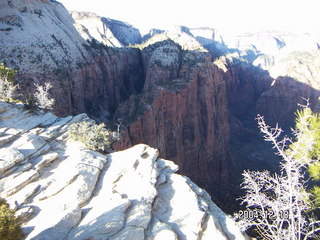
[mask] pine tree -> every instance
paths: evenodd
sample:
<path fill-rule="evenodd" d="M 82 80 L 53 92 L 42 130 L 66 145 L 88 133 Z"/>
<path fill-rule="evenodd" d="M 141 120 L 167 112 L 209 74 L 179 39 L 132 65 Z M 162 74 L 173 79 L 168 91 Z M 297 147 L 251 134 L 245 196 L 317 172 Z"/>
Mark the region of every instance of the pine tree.
<path fill-rule="evenodd" d="M 10 68 L 6 67 L 4 63 L 0 63 L 0 78 L 5 77 L 6 77 L 9 82 L 14 83 L 14 80 L 17 74 L 17 71 Z"/>
<path fill-rule="evenodd" d="M 9 206 L 6 202 L 5 200 L 0 198 L 0 239 L 5 240 L 18 240 L 23 239 L 23 233 L 21 228 L 18 222 L 18 220 L 15 216 L 15 211 L 9 208 Z"/>
<path fill-rule="evenodd" d="M 314 208 L 320 207 L 320 186 L 316 185 L 316 181 L 320 181 L 320 115 L 317 113 L 313 113 L 310 108 L 305 108 L 296 112 L 296 124 L 295 128 L 301 131 L 302 125 L 300 120 L 303 116 L 307 115 L 311 116 L 308 119 L 308 129 L 312 135 L 313 143 L 313 148 L 309 151 L 308 156 L 312 161 L 308 166 L 308 171 L 312 181 L 310 185 L 315 185 L 313 186 L 311 198 Z"/>

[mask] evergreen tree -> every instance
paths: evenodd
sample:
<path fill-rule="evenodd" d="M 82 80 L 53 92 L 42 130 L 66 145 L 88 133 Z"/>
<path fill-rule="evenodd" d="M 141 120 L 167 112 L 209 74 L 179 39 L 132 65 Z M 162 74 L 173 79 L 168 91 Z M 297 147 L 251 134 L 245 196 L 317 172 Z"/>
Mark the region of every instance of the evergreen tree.
<path fill-rule="evenodd" d="M 0 239 L 3 240 L 18 240 L 23 239 L 23 233 L 21 228 L 18 222 L 18 220 L 15 216 L 15 211 L 9 208 L 9 206 L 6 202 L 5 200 L 0 198 Z"/>
<path fill-rule="evenodd" d="M 0 63 L 0 78 L 2 78 L 6 77 L 9 82 L 14 83 L 14 80 L 17 74 L 17 71 L 10 68 L 6 67 L 4 63 Z"/>
<path fill-rule="evenodd" d="M 312 135 L 309 139 L 313 138 L 313 146 L 311 150 L 306 155 L 312 160 L 308 165 L 308 171 L 312 181 L 310 185 L 313 185 L 311 198 L 314 208 L 320 207 L 320 186 L 316 184 L 320 179 L 320 115 L 317 113 L 313 113 L 310 108 L 305 108 L 296 112 L 296 124 L 295 128 L 302 132 L 302 122 L 299 120 L 305 116 L 309 116 L 308 118 L 308 122 L 307 126 L 310 134 Z M 305 137 L 308 138 L 308 136 Z"/>

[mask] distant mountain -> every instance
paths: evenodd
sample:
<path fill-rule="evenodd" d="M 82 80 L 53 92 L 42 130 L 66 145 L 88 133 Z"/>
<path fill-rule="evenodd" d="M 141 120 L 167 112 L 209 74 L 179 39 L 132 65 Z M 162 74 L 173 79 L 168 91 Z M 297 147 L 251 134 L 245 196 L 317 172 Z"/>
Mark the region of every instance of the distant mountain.
<path fill-rule="evenodd" d="M 141 43 L 141 36 L 139 30 L 126 23 L 108 18 L 100 17 L 93 13 L 77 12 L 70 12 L 71 15 L 75 22 L 75 26 L 83 38 L 90 41 L 94 40 L 99 42 L 107 46 L 116 47 L 123 47 L 127 46 Z"/>

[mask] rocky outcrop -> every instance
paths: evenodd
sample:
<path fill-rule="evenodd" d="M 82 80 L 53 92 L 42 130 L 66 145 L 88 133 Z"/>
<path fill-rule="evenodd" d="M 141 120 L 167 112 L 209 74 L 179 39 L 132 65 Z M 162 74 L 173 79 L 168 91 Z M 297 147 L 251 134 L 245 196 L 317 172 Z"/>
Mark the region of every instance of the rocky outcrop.
<path fill-rule="evenodd" d="M 72 11 L 71 15 L 75 22 L 75 26 L 83 38 L 90 41 L 94 40 L 99 42 L 107 46 L 118 47 L 123 47 L 127 46 L 141 43 L 141 36 L 139 30 L 126 23 L 116 20 L 106 18 L 98 16 L 94 13 L 88 12 L 76 12 Z"/>
<path fill-rule="evenodd" d="M 242 122 L 249 122 L 253 120 L 257 114 L 264 115 L 269 123 L 273 125 L 277 123 L 288 129 L 293 126 L 294 113 L 298 108 L 298 104 L 306 104 L 305 99 L 309 99 L 312 109 L 316 106 L 319 95 L 319 86 L 320 81 L 318 77 L 320 72 L 319 65 L 319 50 L 308 51 L 284 52 L 273 57 L 273 63 L 269 64 L 268 70 L 262 69 L 261 66 L 255 66 L 244 56 L 238 53 L 229 54 L 218 59 L 214 62 L 219 68 L 227 86 L 228 109 L 231 115 Z M 234 120 L 231 125 L 237 123 Z"/>
<path fill-rule="evenodd" d="M 145 42 L 149 39 L 156 35 L 161 34 L 165 32 L 165 30 L 157 29 L 150 29 L 149 32 L 145 33 L 142 38 L 141 42 Z"/>
<path fill-rule="evenodd" d="M 159 158 L 158 150 L 142 144 L 133 147 L 127 150 L 106 155 L 86 149 L 82 144 L 68 139 L 68 129 L 71 123 L 88 120 L 88 117 L 84 114 L 73 117 L 59 118 L 50 113 L 43 112 L 31 113 L 25 110 L 23 106 L 0 103 L 0 197 L 5 198 L 17 211 L 22 220 L 26 239 L 44 239 L 48 240 L 59 239 L 136 239 L 191 239 L 248 239 L 239 229 L 231 218 L 222 212 L 212 201 L 208 193 L 195 185 L 189 178 L 176 174 L 178 167 L 172 162 Z"/>
<path fill-rule="evenodd" d="M 201 52 L 208 52 L 208 50 L 204 48 L 204 47 L 191 33 L 189 29 L 189 28 L 182 26 L 175 26 L 170 29 L 165 31 L 159 30 L 151 30 L 149 34 L 144 37 L 144 42 L 140 45 L 137 46 L 141 49 L 143 49 L 149 46 L 157 43 L 163 41 L 169 40 L 174 42 L 178 44 L 184 50 L 194 51 Z"/>
<path fill-rule="evenodd" d="M 318 99 L 320 95 L 320 70 L 319 66 L 320 60 L 320 54 L 319 50 L 314 50 L 312 51 L 298 51 L 279 56 L 274 66 L 269 71 L 274 80 L 270 89 L 262 94 L 257 103 L 257 109 L 259 109 L 261 113 L 267 116 L 272 124 L 279 122 L 282 126 L 289 127 L 293 125 L 295 117 L 293 113 L 298 109 L 298 104 L 307 104 L 306 99 L 308 99 L 311 108 L 314 109 L 318 103 Z"/>
<path fill-rule="evenodd" d="M 228 119 L 226 106 L 225 85 L 217 73 L 217 69 L 212 65 L 210 56 L 199 41 L 195 39 L 187 28 L 179 27 L 155 36 L 147 44 L 151 47 L 143 49 L 105 47 L 102 41 L 108 41 L 114 44 L 126 45 L 119 23 L 87 13 L 72 13 L 72 19 L 60 3 L 49 1 L 31 1 L 27 2 L 11 1 L 12 5 L 4 4 L 0 15 L 5 19 L 9 16 L 19 20 L 19 25 L 9 26 L 7 21 L 2 20 L 3 28 L 11 27 L 9 32 L 1 31 L 0 63 L 5 61 L 10 68 L 19 69 L 18 82 L 23 97 L 34 91 L 33 82 L 40 83 L 51 82 L 53 96 L 56 100 L 54 111 L 61 116 L 85 112 L 99 120 L 104 121 L 112 119 L 114 111 L 123 112 L 113 118 L 119 121 L 128 114 L 120 109 L 127 109 L 134 114 L 134 118 L 145 119 L 141 124 L 137 121 L 131 121 L 126 135 L 119 145 L 124 148 L 143 142 L 160 149 L 162 156 L 173 159 L 180 166 L 181 172 L 195 178 L 194 181 L 203 186 L 209 185 L 213 188 L 212 179 L 228 179 Z M 160 40 L 167 40 L 168 44 L 162 46 L 155 44 Z M 144 101 L 148 102 L 132 107 L 135 101 Z M 145 112 L 144 108 L 154 109 L 154 112 Z M 96 38 L 89 44 L 85 39 Z M 128 26 L 123 27 L 128 30 Z"/>
<path fill-rule="evenodd" d="M 146 77 L 143 94 L 131 97 L 127 102 L 119 106 L 116 117 L 126 119 L 128 125 L 117 147 L 121 149 L 139 143 L 146 143 L 159 149 L 163 157 L 174 160 L 179 166 L 181 172 L 193 179 L 196 183 L 209 188 L 213 188 L 213 180 L 222 179 L 226 180 L 229 178 L 228 145 L 229 138 L 228 115 L 225 83 L 217 67 L 212 64 L 210 54 L 206 53 L 187 51 L 183 51 L 180 46 L 172 41 L 163 41 L 146 48 L 142 51 L 143 61 L 146 68 Z"/>
<path fill-rule="evenodd" d="M 213 58 L 217 58 L 229 52 L 229 50 L 225 44 L 223 38 L 223 37 L 219 32 L 218 30 L 207 27 L 204 27 L 200 28 L 190 28 L 190 32 L 194 37 L 196 39 L 211 53 Z"/>
<path fill-rule="evenodd" d="M 5 62 L 8 67 L 18 70 L 17 82 L 20 86 L 21 98 L 35 91 L 34 83 L 44 84 L 44 82 L 50 82 L 53 87 L 52 91 L 53 97 L 57 100 L 53 110 L 60 115 L 77 114 L 83 112 L 105 116 L 112 114 L 116 105 L 133 93 L 140 91 L 144 78 L 141 63 L 141 56 L 139 50 L 122 48 L 123 49 L 108 48 L 96 41 L 90 44 L 81 36 L 73 25 L 77 25 L 64 7 L 56 1 L 33 1 L 11 1 L 2 3 L 0 14 L 0 62 Z M 124 33 L 121 29 L 117 33 L 113 30 L 112 35 L 119 37 L 118 41 L 122 43 L 127 44 L 122 38 Z M 113 21 L 108 21 L 110 29 L 120 23 Z M 106 21 L 99 24 L 107 24 Z M 104 39 L 110 37 L 106 35 Z"/>
<path fill-rule="evenodd" d="M 96 119 L 106 122 L 117 121 L 123 128 L 123 138 L 116 144 L 120 150 L 139 143 L 145 143 L 160 149 L 161 157 L 172 159 L 179 165 L 181 173 L 186 174 L 212 194 L 217 188 L 217 180 L 230 181 L 235 175 L 235 164 L 242 156 L 237 149 L 244 150 L 253 155 L 242 146 L 256 133 L 251 129 L 257 129 L 254 120 L 257 113 L 264 115 L 268 123 L 273 124 L 279 122 L 282 126 L 292 121 L 293 113 L 302 97 L 310 98 L 310 102 L 315 105 L 318 98 L 318 67 L 312 63 L 318 62 L 318 40 L 312 36 L 308 37 L 308 44 L 304 44 L 305 33 L 302 38 L 289 34 L 267 33 L 257 33 L 240 35 L 231 41 L 210 28 L 198 28 L 176 27 L 168 31 L 154 30 L 142 39 L 147 42 L 139 44 L 141 38 L 139 32 L 126 23 L 101 17 L 91 13 L 68 13 L 66 9 L 56 1 L 42 0 L 13 0 L 0 2 L 0 62 L 5 62 L 7 66 L 18 70 L 17 82 L 20 86 L 20 98 L 25 97 L 34 91 L 34 83 L 51 82 L 53 97 L 57 100 L 53 110 L 60 116 L 74 115 L 85 112 Z M 313 51 L 309 60 L 302 59 L 290 61 L 284 60 L 296 45 Z M 12 160 L 8 167 L 22 160 L 18 152 L 12 151 Z M 229 144 L 236 137 L 240 147 L 235 148 Z M 220 201 L 224 203 L 226 199 L 225 190 L 222 188 Z M 308 76 L 305 80 L 300 81 L 301 75 Z M 236 159 L 229 150 L 240 156 Z M 11 136 L 5 136 L 4 141 L 10 140 Z M 255 145 L 247 148 L 253 149 Z"/>

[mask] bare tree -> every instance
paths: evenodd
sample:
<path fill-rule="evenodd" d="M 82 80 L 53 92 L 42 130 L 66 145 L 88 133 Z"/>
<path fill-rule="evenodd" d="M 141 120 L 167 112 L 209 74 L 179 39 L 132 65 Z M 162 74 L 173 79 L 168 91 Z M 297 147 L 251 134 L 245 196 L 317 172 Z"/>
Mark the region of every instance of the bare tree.
<path fill-rule="evenodd" d="M 42 109 L 52 109 L 55 99 L 51 98 L 49 95 L 49 91 L 52 87 L 52 85 L 48 82 L 43 85 L 45 86 L 38 85 L 40 84 L 35 84 L 36 88 L 36 92 L 34 94 L 37 104 L 38 107 Z"/>
<path fill-rule="evenodd" d="M 113 132 L 113 138 L 114 142 L 119 140 L 120 139 L 121 131 L 123 120 L 124 119 L 118 119 L 116 123 L 115 121 L 115 125 L 117 126 L 117 130 Z"/>
<path fill-rule="evenodd" d="M 14 97 L 15 92 L 18 87 L 18 85 L 16 85 L 11 81 L 9 80 L 7 75 L 4 75 L 0 76 L 0 100 L 9 101 Z"/>
<path fill-rule="evenodd" d="M 272 128 L 266 124 L 262 116 L 257 117 L 259 128 L 264 135 L 265 141 L 271 142 L 275 150 L 277 155 L 281 157 L 280 168 L 280 173 L 272 175 L 267 171 L 245 171 L 243 174 L 244 179 L 241 187 L 246 190 L 246 195 L 241 198 L 241 204 L 245 205 L 247 210 L 236 213 L 235 218 L 244 231 L 253 226 L 263 239 L 282 240 L 294 240 L 307 239 L 308 236 L 314 235 L 315 232 L 310 232 L 308 228 L 319 223 L 311 221 L 307 216 L 306 212 L 310 208 L 309 193 L 307 193 L 305 185 L 306 183 L 304 174 L 305 170 L 305 166 L 313 161 L 309 156 L 308 152 L 312 149 L 314 140 L 312 132 L 308 129 L 308 119 L 311 117 L 310 110 L 301 115 L 298 120 L 299 128 L 292 131 L 295 136 L 295 142 L 285 136 L 282 140 L 278 140 L 282 130 L 278 126 Z"/>

